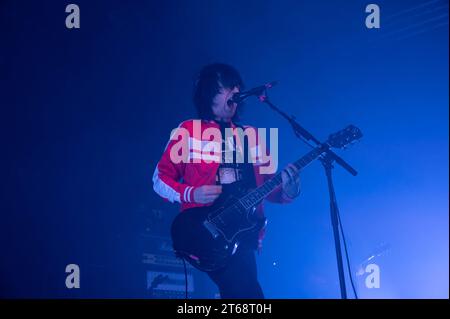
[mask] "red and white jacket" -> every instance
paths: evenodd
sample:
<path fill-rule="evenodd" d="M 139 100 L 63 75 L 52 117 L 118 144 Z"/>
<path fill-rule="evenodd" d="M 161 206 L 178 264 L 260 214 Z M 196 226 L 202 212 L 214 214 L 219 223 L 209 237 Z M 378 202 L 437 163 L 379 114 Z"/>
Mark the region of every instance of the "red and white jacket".
<path fill-rule="evenodd" d="M 213 137 L 202 134 L 209 128 L 217 128 L 220 132 L 220 127 L 215 121 L 197 120 L 188 120 L 181 123 L 177 129 L 172 131 L 171 138 L 167 145 L 161 158 L 157 165 L 153 175 L 153 187 L 154 191 L 167 201 L 181 203 L 181 213 L 189 208 L 212 205 L 197 203 L 194 200 L 194 192 L 196 187 L 207 185 L 215 185 L 217 170 L 220 164 L 221 154 L 210 150 L 216 150 L 221 148 L 221 141 L 215 141 Z M 259 186 L 275 174 L 260 174 L 260 166 L 268 164 L 260 162 L 261 156 L 261 148 L 256 138 L 256 145 L 251 146 L 252 161 L 255 175 L 256 185 Z M 283 194 L 280 186 L 271 193 L 266 199 L 272 202 L 281 203 L 289 202 L 293 200 Z M 174 160 L 174 153 L 180 154 L 180 141 L 184 139 L 184 149 L 185 153 L 182 161 Z M 264 216 L 263 205 L 261 202 L 256 209 L 256 213 L 260 216 Z M 264 237 L 265 229 L 260 232 L 260 241 Z M 236 128 L 235 124 L 231 123 L 231 128 Z M 244 129 L 252 128 L 244 125 Z"/>

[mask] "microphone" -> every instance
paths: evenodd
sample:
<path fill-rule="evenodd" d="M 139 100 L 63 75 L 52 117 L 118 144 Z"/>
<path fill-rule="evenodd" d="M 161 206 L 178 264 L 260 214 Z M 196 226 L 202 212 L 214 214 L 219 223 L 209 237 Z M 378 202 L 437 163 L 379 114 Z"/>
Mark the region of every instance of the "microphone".
<path fill-rule="evenodd" d="M 273 81 L 254 88 L 244 92 L 235 93 L 232 97 L 232 98 L 227 101 L 227 104 L 230 105 L 233 103 L 239 104 L 240 103 L 246 99 L 251 96 L 258 96 L 262 94 L 264 90 L 272 88 L 272 87 L 278 83 L 277 81 Z"/>

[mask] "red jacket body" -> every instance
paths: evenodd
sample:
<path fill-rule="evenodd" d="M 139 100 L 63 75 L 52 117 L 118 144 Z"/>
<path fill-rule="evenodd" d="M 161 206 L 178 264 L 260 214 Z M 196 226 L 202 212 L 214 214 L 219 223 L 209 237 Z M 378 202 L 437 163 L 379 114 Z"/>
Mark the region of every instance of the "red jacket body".
<path fill-rule="evenodd" d="M 188 120 L 181 123 L 178 128 L 172 131 L 171 137 L 154 172 L 153 179 L 153 189 L 163 198 L 168 201 L 181 203 L 180 211 L 182 212 L 189 208 L 207 206 L 212 204 L 203 204 L 194 202 L 194 192 L 197 187 L 205 185 L 215 185 L 217 170 L 220 164 L 221 156 L 220 150 L 222 146 L 221 140 L 217 140 L 209 133 L 211 128 L 221 131 L 219 126 L 215 121 L 197 120 Z M 275 174 L 261 174 L 261 167 L 269 164 L 262 161 L 261 151 L 265 151 L 258 142 L 257 129 L 245 125 L 244 130 L 252 130 L 257 133 L 254 143 L 249 144 L 256 184 L 258 187 Z M 285 196 L 280 186 L 271 193 L 266 199 L 272 202 L 282 203 L 289 202 L 290 198 Z M 264 216 L 263 202 L 256 207 L 256 213 L 260 216 Z M 264 237 L 265 229 L 260 234 L 260 239 Z M 231 122 L 231 127 L 235 129 L 238 127 Z M 236 147 L 241 147 L 238 142 Z"/>

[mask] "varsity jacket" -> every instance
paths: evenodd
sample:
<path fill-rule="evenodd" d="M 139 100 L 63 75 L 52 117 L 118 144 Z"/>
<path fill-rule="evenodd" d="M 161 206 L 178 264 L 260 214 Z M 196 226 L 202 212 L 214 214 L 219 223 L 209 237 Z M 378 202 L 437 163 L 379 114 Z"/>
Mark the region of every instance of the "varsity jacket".
<path fill-rule="evenodd" d="M 167 201 L 181 203 L 180 209 L 182 214 L 188 208 L 207 206 L 212 204 L 196 203 L 194 199 L 194 190 L 199 186 L 216 184 L 216 175 L 221 159 L 221 140 L 214 139 L 208 129 L 215 128 L 220 132 L 220 126 L 215 121 L 199 120 L 188 120 L 181 123 L 177 128 L 172 131 L 170 139 L 154 171 L 153 178 L 153 190 Z M 274 172 L 269 174 L 263 173 L 261 168 L 270 164 L 262 161 L 262 151 L 268 152 L 264 150 L 258 142 L 257 130 L 249 126 L 243 126 L 245 130 L 249 129 L 256 132 L 255 143 L 249 143 L 255 177 L 256 185 L 259 186 L 269 179 L 274 176 Z M 279 185 L 266 199 L 272 202 L 283 203 L 293 200 L 286 196 Z M 256 207 L 256 212 L 259 216 L 264 217 L 263 202 Z M 265 232 L 265 227 L 260 233 L 259 240 L 263 239 Z M 236 124 L 230 123 L 233 129 L 237 128 Z M 242 147 L 237 139 L 236 147 Z"/>

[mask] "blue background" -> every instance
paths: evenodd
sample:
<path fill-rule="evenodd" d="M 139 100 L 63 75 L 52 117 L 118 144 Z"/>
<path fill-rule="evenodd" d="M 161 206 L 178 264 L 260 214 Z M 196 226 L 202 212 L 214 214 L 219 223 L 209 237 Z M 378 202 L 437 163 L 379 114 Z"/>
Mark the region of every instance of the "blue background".
<path fill-rule="evenodd" d="M 354 178 L 338 166 L 334 171 L 336 192 L 347 241 L 355 286 L 361 298 L 449 298 L 448 199 L 448 0 L 376 1 L 381 9 L 381 29 L 366 29 L 365 24 L 367 1 L 197 1 L 76 1 L 81 11 L 81 29 L 66 29 L 65 24 L 67 1 L 7 1 L 0 2 L 1 163 L 0 296 L 13 298 L 72 297 L 146 297 L 141 259 L 143 221 L 152 209 L 163 210 L 162 233 L 179 208 L 162 201 L 152 190 L 151 176 L 172 130 L 182 121 L 196 116 L 191 100 L 193 77 L 203 65 L 217 61 L 232 64 L 240 71 L 248 88 L 277 79 L 280 84 L 270 91 L 271 100 L 296 119 L 320 139 L 352 123 L 364 132 L 362 141 L 339 153 L 360 173 Z M 340 298 L 326 180 L 320 162 L 314 162 L 302 172 L 302 195 L 291 205 L 266 204 L 269 224 L 263 252 L 257 259 L 260 280 L 267 298 Z M 243 121 L 257 127 L 278 127 L 280 168 L 310 150 L 297 138 L 284 120 L 255 99 L 247 103 Z M 82 275 L 80 290 L 65 289 L 65 264 L 79 263 Z M 380 289 L 367 289 L 364 282 L 368 274 L 359 271 L 371 262 L 380 266 Z M 209 298 L 215 293 L 211 286 L 202 295 Z"/>

